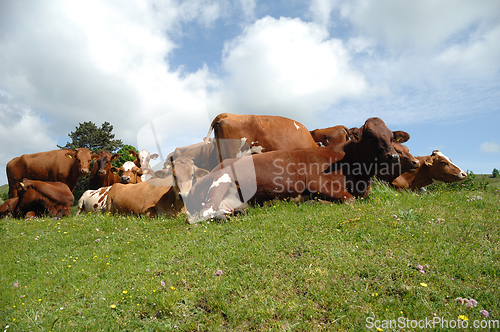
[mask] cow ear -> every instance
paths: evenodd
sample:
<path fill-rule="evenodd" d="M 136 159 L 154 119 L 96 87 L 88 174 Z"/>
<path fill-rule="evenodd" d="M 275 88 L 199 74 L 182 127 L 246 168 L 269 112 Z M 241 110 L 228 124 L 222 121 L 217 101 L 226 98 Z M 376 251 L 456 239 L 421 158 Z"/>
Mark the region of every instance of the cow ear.
<path fill-rule="evenodd" d="M 120 156 L 121 155 L 117 153 L 115 154 L 111 157 L 110 161 L 113 161 L 119 158 Z"/>
<path fill-rule="evenodd" d="M 172 167 L 168 167 L 163 169 L 162 169 L 155 172 L 154 173 L 155 176 L 162 179 L 166 178 L 170 175 L 172 175 L 171 168 Z"/>
<path fill-rule="evenodd" d="M 137 152 L 136 152 L 133 150 L 129 150 L 129 155 L 132 157 L 136 157 L 136 159 L 138 155 Z"/>
<path fill-rule="evenodd" d="M 202 168 L 196 168 L 195 173 L 194 172 L 196 179 L 198 179 L 208 174 L 209 173 L 210 173 L 209 171 Z"/>
<path fill-rule="evenodd" d="M 137 168 L 136 170 L 136 174 L 140 176 L 144 175 L 143 174 L 143 172 L 142 168 Z"/>
<path fill-rule="evenodd" d="M 70 158 L 70 159 L 75 157 L 76 156 L 76 152 L 74 151 L 70 151 L 72 152 L 67 152 L 65 155 Z"/>
<path fill-rule="evenodd" d="M 429 157 L 424 160 L 424 164 L 429 167 L 433 165 L 433 158 L 431 157 Z"/>
<path fill-rule="evenodd" d="M 394 141 L 396 141 L 398 143 L 402 143 L 406 142 L 410 139 L 410 135 L 407 132 L 403 131 L 393 131 Z"/>
<path fill-rule="evenodd" d="M 98 159 L 99 159 L 100 155 L 98 154 L 94 154 L 91 156 L 91 160 L 94 161 Z"/>
<path fill-rule="evenodd" d="M 110 173 L 117 174 L 119 172 L 119 168 L 118 168 L 114 166 L 112 167 L 111 167 L 110 171 L 112 172 Z"/>
<path fill-rule="evenodd" d="M 156 153 L 151 155 L 151 159 L 156 160 L 159 156 L 160 155 Z"/>
<path fill-rule="evenodd" d="M 361 130 L 358 128 L 354 127 L 348 130 L 348 135 L 351 140 L 358 141 L 361 139 Z"/>

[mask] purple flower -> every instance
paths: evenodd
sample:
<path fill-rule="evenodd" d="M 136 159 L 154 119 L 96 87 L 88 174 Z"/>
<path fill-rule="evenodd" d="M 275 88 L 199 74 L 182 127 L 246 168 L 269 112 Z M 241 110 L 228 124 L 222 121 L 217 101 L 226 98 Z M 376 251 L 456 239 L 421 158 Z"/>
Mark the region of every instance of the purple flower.
<path fill-rule="evenodd" d="M 14 287 L 18 287 L 18 283 L 16 281 L 13 285 Z"/>
<path fill-rule="evenodd" d="M 100 242 L 101 241 L 99 237 L 98 239 L 94 240 L 97 242 Z"/>
<path fill-rule="evenodd" d="M 480 311 L 480 315 L 481 314 L 486 317 L 489 317 L 489 312 L 483 309 L 483 310 Z"/>
<path fill-rule="evenodd" d="M 459 297 L 455 299 L 459 304 L 464 305 L 462 304 L 466 303 L 467 300 L 460 297 Z"/>
<path fill-rule="evenodd" d="M 219 270 L 216 271 L 215 276 L 219 276 L 223 274 L 223 271 L 219 269 Z"/>
<path fill-rule="evenodd" d="M 185 284 L 187 283 L 187 281 L 183 279 L 182 278 L 182 283 Z"/>
<path fill-rule="evenodd" d="M 467 305 L 465 305 L 471 308 L 477 306 L 478 302 L 475 300 L 471 298 L 471 300 L 470 298 L 467 302 Z"/>
<path fill-rule="evenodd" d="M 419 270 L 419 272 L 424 273 L 426 272 L 423 270 Z"/>
<path fill-rule="evenodd" d="M 38 241 L 38 238 L 33 239 L 36 241 Z"/>
<path fill-rule="evenodd" d="M 417 265 L 416 268 L 420 270 L 424 269 L 423 268 L 423 266 L 419 265 Z"/>
<path fill-rule="evenodd" d="M 164 281 L 161 281 L 161 286 L 165 287 L 164 286 L 166 285 Z"/>

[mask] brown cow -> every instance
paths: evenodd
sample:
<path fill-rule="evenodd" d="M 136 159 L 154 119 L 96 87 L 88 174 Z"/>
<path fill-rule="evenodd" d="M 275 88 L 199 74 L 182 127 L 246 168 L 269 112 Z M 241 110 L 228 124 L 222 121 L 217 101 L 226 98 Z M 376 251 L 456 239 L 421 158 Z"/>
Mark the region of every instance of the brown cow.
<path fill-rule="evenodd" d="M 94 190 L 104 187 L 109 186 L 120 181 L 119 177 L 111 171 L 111 162 L 117 159 L 120 155 L 116 153 L 116 154 L 111 155 L 107 150 L 103 150 L 98 154 L 95 162 L 92 167 L 90 176 L 89 181 L 89 189 Z"/>
<path fill-rule="evenodd" d="M 321 199 L 329 201 L 348 201 L 354 198 L 367 196 L 376 169 L 383 164 L 399 163 L 399 156 L 392 144 L 394 136 L 380 118 L 369 118 L 360 129 L 362 136 L 359 141 L 351 140 L 336 146 L 294 150 L 276 151 L 244 157 L 228 167 L 210 173 L 198 181 L 189 194 L 186 201 L 186 207 L 190 215 L 190 223 L 222 214 L 231 213 L 247 201 L 258 204 L 275 199 L 299 199 L 303 196 L 314 195 Z"/>
<path fill-rule="evenodd" d="M 17 205 L 18 199 L 20 198 L 16 197 L 15 198 L 11 198 L 6 201 L 1 205 L 0 206 L 0 218 L 7 217 L 12 215 Z"/>
<path fill-rule="evenodd" d="M 457 166 L 446 156 L 438 150 L 434 150 L 430 156 L 417 157 L 420 163 L 420 167 L 416 171 L 404 173 L 392 182 L 393 185 L 398 188 L 408 188 L 412 190 L 416 190 L 431 184 L 436 181 L 448 183 L 464 180 L 467 176 L 467 173 L 462 170 Z"/>
<path fill-rule="evenodd" d="M 144 174 L 141 168 L 137 167 L 135 163 L 131 161 L 126 161 L 120 168 L 116 167 L 111 167 L 111 173 L 118 174 L 119 182 L 123 184 L 129 184 L 129 183 L 133 184 L 137 183 L 142 182 L 141 176 Z"/>
<path fill-rule="evenodd" d="M 203 140 L 208 141 L 212 130 L 214 131 L 215 140 L 219 151 L 220 162 L 225 159 L 238 157 L 245 154 L 265 152 L 280 150 L 288 150 L 305 148 L 318 147 L 308 130 L 300 123 L 291 119 L 279 116 L 255 115 L 245 115 L 221 113 L 212 122 L 207 137 Z"/>
<path fill-rule="evenodd" d="M 174 216 L 183 211 L 184 204 L 179 194 L 179 188 L 174 185 L 173 176 L 169 176 L 163 179 L 161 178 L 154 178 L 147 181 L 136 184 L 126 185 L 118 183 L 113 185 L 108 193 L 107 202 L 107 210 L 113 213 L 143 215 L 150 217 L 154 217 L 164 214 L 169 217 Z"/>
<path fill-rule="evenodd" d="M 13 158 L 7 165 L 6 169 L 9 185 L 9 198 L 17 197 L 17 189 L 21 181 L 25 178 L 36 180 L 58 182 L 63 182 L 69 187 L 72 192 L 76 186 L 78 179 L 83 175 L 88 174 L 90 162 L 93 157 L 89 149 L 84 148 L 79 148 L 75 151 L 67 149 L 50 151 L 31 154 L 25 154 L 20 157 Z"/>
<path fill-rule="evenodd" d="M 19 193 L 17 204 L 13 214 L 18 217 L 27 215 L 30 216 L 36 215 L 41 216 L 45 214 L 48 214 L 58 219 L 69 214 L 74 200 L 73 194 L 72 193 L 66 184 L 59 182 L 51 182 L 25 179 L 19 183 L 18 193 Z"/>
<path fill-rule="evenodd" d="M 345 142 L 349 140 L 349 129 L 341 124 L 336 126 L 322 129 L 316 129 L 310 132 L 311 135 L 316 143 L 320 146 L 330 146 L 340 144 Z"/>

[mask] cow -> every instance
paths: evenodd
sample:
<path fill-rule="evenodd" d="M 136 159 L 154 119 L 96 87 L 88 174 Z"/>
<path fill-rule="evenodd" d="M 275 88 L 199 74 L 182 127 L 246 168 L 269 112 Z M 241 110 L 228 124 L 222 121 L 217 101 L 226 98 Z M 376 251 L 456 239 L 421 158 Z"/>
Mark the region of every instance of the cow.
<path fill-rule="evenodd" d="M 14 197 L 16 198 L 11 198 L 4 202 L 2 203 L 4 204 L 0 205 L 0 218 L 11 216 L 16 208 L 19 197 Z"/>
<path fill-rule="evenodd" d="M 172 160 L 174 160 L 182 156 L 187 156 L 192 158 L 196 167 L 210 171 L 216 167 L 219 164 L 220 160 L 219 161 L 215 140 L 210 137 L 205 139 L 205 141 L 187 146 L 182 147 L 178 147 L 171 153 L 167 156 L 166 163 L 168 163 Z"/>
<path fill-rule="evenodd" d="M 109 186 L 120 181 L 119 177 L 111 171 L 111 162 L 117 159 L 120 155 L 116 153 L 112 155 L 106 150 L 102 150 L 97 156 L 91 170 L 89 181 L 89 190 L 95 190 L 104 187 Z"/>
<path fill-rule="evenodd" d="M 243 157 L 228 167 L 213 171 L 201 179 L 194 185 L 185 201 L 190 223 L 231 213 L 242 206 L 244 201 L 259 205 L 273 200 L 296 199 L 313 195 L 320 199 L 328 201 L 351 201 L 356 197 L 364 197 L 368 195 L 372 179 L 377 168 L 383 164 L 399 163 L 399 156 L 393 145 L 394 135 L 380 118 L 369 118 L 360 129 L 362 135 L 359 140 L 350 140 L 340 145 L 293 150 L 280 150 Z"/>
<path fill-rule="evenodd" d="M 291 119 L 279 116 L 257 115 L 242 115 L 236 114 L 222 113 L 214 118 L 209 129 L 207 137 L 203 140 L 208 141 L 213 129 L 220 162 L 225 159 L 233 158 L 252 153 L 252 154 L 279 150 L 288 150 L 306 148 L 318 147 L 311 135 L 304 125 Z"/>
<path fill-rule="evenodd" d="M 192 186 L 198 180 L 208 173 L 208 171 L 195 166 L 193 159 L 185 156 L 181 156 L 173 161 L 164 169 L 155 172 L 155 178 L 142 182 L 137 185 L 132 185 L 126 188 L 118 184 L 113 185 L 112 188 L 108 194 L 108 210 L 112 212 L 124 213 L 143 214 L 150 216 L 155 216 L 161 214 L 174 215 L 180 212 L 185 212 L 183 200 L 189 192 Z M 162 188 L 152 188 L 158 186 Z M 147 197 L 142 197 L 142 195 L 147 195 Z M 142 183 L 148 183 L 144 186 Z"/>
<path fill-rule="evenodd" d="M 76 215 L 78 215 L 82 212 L 92 212 L 104 210 L 106 206 L 107 196 L 112 184 L 110 186 L 102 187 L 98 189 L 88 190 L 83 193 L 78 202 Z M 113 183 L 134 184 L 142 182 L 141 178 L 142 170 L 136 166 L 134 162 L 127 161 L 119 168 L 113 166 L 110 169 L 110 173 L 115 175 L 119 180 Z"/>
<path fill-rule="evenodd" d="M 438 150 L 434 150 L 430 156 L 417 157 L 420 163 L 420 165 L 415 172 L 405 172 L 391 183 L 397 188 L 408 188 L 412 190 L 417 190 L 422 188 L 435 182 L 441 182 L 450 183 L 464 180 L 467 177 L 467 173 L 465 172 L 452 162 L 451 159 Z"/>
<path fill-rule="evenodd" d="M 123 184 L 127 184 L 132 183 L 132 184 L 142 182 L 142 178 L 143 172 L 141 168 L 137 167 L 135 163 L 131 161 L 126 161 L 120 168 L 116 167 L 111 167 L 111 173 L 118 174 L 119 182 Z"/>
<path fill-rule="evenodd" d="M 107 211 L 114 213 L 125 214 L 144 215 L 148 217 L 155 217 L 159 215 L 165 215 L 172 217 L 183 211 L 184 204 L 179 194 L 179 187 L 174 185 L 173 176 L 169 176 L 165 178 L 157 177 L 137 184 L 127 185 L 119 183 L 113 185 L 109 191 L 107 201 Z"/>
<path fill-rule="evenodd" d="M 30 154 L 26 154 L 15 158 L 8 162 L 6 169 L 9 186 L 9 198 L 17 197 L 17 189 L 21 181 L 25 178 L 44 181 L 59 182 L 65 183 L 69 188 L 72 193 L 75 188 L 78 180 L 81 176 L 89 173 L 89 167 L 91 160 L 97 155 L 92 155 L 90 150 L 86 148 L 79 148 L 74 151 L 69 149 L 55 150 Z"/>
<path fill-rule="evenodd" d="M 134 157 L 136 157 L 137 158 L 133 161 L 137 167 L 142 169 L 143 171 L 150 170 L 150 166 L 149 164 L 151 159 L 156 160 L 159 156 L 160 155 L 156 153 L 152 154 L 146 150 L 144 149 L 138 152 L 137 152 L 133 150 L 129 150 L 129 154 Z M 143 174 L 142 176 L 141 174 L 141 180 L 144 181 L 147 179 L 147 174 Z M 148 173 L 150 172 L 145 172 Z"/>
<path fill-rule="evenodd" d="M 47 214 L 58 219 L 69 214 L 74 201 L 74 197 L 71 191 L 67 185 L 61 182 L 54 182 L 24 179 L 19 184 L 18 193 L 19 193 L 17 205 L 15 207 L 13 215 L 17 217 L 24 216 L 31 216 L 36 215 L 40 216 Z"/>
<path fill-rule="evenodd" d="M 83 193 L 78 202 L 76 213 L 78 215 L 83 212 L 91 212 L 104 211 L 106 207 L 107 197 L 109 190 L 112 186 L 105 186 L 107 187 L 102 187 L 98 189 L 92 190 L 88 190 Z"/>
<path fill-rule="evenodd" d="M 349 129 L 341 124 L 336 126 L 327 128 L 320 129 L 316 129 L 309 132 L 318 146 L 330 146 L 340 144 L 345 142 L 349 140 Z"/>

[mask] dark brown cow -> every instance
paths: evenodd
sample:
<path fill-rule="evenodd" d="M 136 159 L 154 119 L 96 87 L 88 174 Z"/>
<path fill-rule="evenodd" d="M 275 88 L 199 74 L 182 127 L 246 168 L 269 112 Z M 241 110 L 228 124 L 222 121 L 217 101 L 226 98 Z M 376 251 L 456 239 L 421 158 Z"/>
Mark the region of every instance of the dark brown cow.
<path fill-rule="evenodd" d="M 107 150 L 103 150 L 98 154 L 92 167 L 90 176 L 89 181 L 89 189 L 94 190 L 104 187 L 109 186 L 120 181 L 119 177 L 111 171 L 111 162 L 117 159 L 120 155 L 116 153 L 116 154 L 111 155 Z"/>
<path fill-rule="evenodd" d="M 316 129 L 310 132 L 311 135 L 316 143 L 320 146 L 330 146 L 340 144 L 345 142 L 349 140 L 349 129 L 341 124 L 336 126 L 322 129 Z"/>
<path fill-rule="evenodd" d="M 416 171 L 404 173 L 392 182 L 393 185 L 398 188 L 408 188 L 412 190 L 416 190 L 431 184 L 436 181 L 439 181 L 447 183 L 455 182 L 464 180 L 467 176 L 467 173 L 462 170 L 457 166 L 446 156 L 438 150 L 434 150 L 430 156 L 417 157 L 420 163 L 420 167 Z"/>
<path fill-rule="evenodd" d="M 130 161 L 126 161 L 120 168 L 116 167 L 111 167 L 111 173 L 118 174 L 119 182 L 123 184 L 134 184 L 142 182 L 141 176 L 144 174 L 141 168 L 137 167 L 135 163 Z"/>
<path fill-rule="evenodd" d="M 50 151 L 31 154 L 25 154 L 20 157 L 17 157 L 8 162 L 6 169 L 9 185 L 9 198 L 17 197 L 17 189 L 21 181 L 25 178 L 36 180 L 58 182 L 63 182 L 69 187 L 72 192 L 76 186 L 78 180 L 81 176 L 89 173 L 89 168 L 90 162 L 93 157 L 89 149 L 83 148 L 79 148 L 75 151 L 67 149 Z"/>
<path fill-rule="evenodd" d="M 259 204 L 276 199 L 299 199 L 303 196 L 315 195 L 321 199 L 329 201 L 348 201 L 356 197 L 363 197 L 368 195 L 371 182 L 377 168 L 386 163 L 390 164 L 399 162 L 399 155 L 392 145 L 394 136 L 381 119 L 371 118 L 360 128 L 362 135 L 359 141 L 351 140 L 336 146 L 294 150 L 276 151 L 244 157 L 228 167 L 210 173 L 199 180 L 191 190 L 186 201 L 186 207 L 190 215 L 190 222 L 229 213 L 240 207 L 246 201 Z"/>
<path fill-rule="evenodd" d="M 18 193 L 19 193 L 17 204 L 13 214 L 18 217 L 27 215 L 29 216 L 36 215 L 41 216 L 45 214 L 48 214 L 56 218 L 60 218 L 69 214 L 74 200 L 73 194 L 72 193 L 66 184 L 59 182 L 51 182 L 25 179 L 19 183 Z"/>
<path fill-rule="evenodd" d="M 6 200 L 1 206 L 0 204 L 0 218 L 6 217 L 12 215 L 17 205 L 18 200 L 19 198 L 17 197 Z"/>
<path fill-rule="evenodd" d="M 247 154 L 273 151 L 278 150 L 288 150 L 305 148 L 318 147 L 308 130 L 300 123 L 291 119 L 278 116 L 256 115 L 245 115 L 222 113 L 215 118 L 212 123 L 205 141 L 207 141 L 213 129 L 215 140 L 219 150 L 220 161 L 225 159 L 238 157 Z"/>
<path fill-rule="evenodd" d="M 192 158 L 196 167 L 210 171 L 214 168 L 219 164 L 219 160 L 216 147 L 215 142 L 213 138 L 209 138 L 204 142 L 198 143 L 191 145 L 182 147 L 178 147 L 171 153 L 167 156 L 166 163 L 170 163 L 171 160 L 174 160 L 182 156 L 187 156 Z"/>

